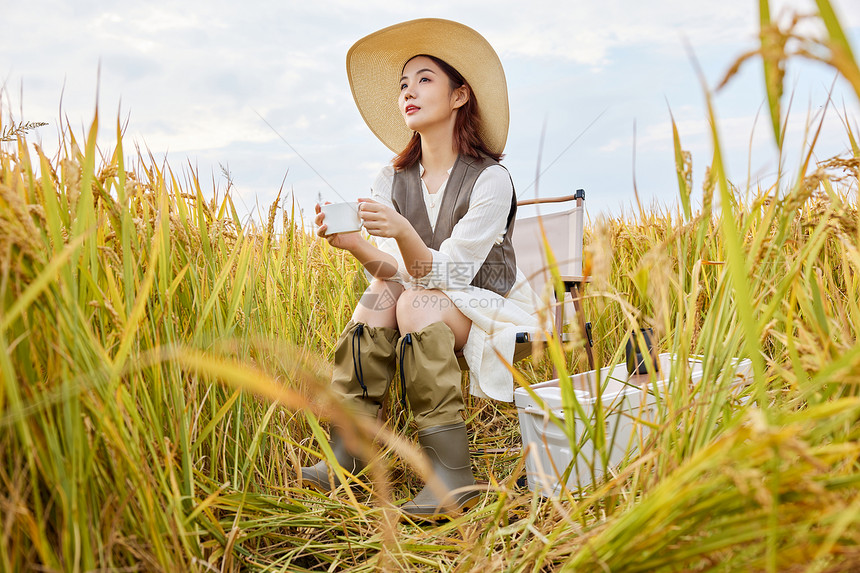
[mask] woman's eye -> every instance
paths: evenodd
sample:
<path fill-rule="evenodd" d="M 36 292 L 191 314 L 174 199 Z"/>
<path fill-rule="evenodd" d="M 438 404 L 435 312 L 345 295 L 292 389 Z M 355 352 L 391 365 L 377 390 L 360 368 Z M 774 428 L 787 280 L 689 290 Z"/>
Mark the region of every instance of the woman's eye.
<path fill-rule="evenodd" d="M 408 85 L 404 83 L 400 85 L 400 89 L 401 91 L 405 89 L 407 86 Z"/>
<path fill-rule="evenodd" d="M 429 81 L 429 78 L 424 77 L 419 80 L 419 82 Z"/>

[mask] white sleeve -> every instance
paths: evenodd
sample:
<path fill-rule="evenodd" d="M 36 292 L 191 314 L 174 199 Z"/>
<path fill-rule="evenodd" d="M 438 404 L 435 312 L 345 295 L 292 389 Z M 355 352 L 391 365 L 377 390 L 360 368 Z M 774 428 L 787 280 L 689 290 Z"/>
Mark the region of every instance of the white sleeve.
<path fill-rule="evenodd" d="M 370 236 L 371 241 L 383 252 L 392 256 L 395 259 L 397 266 L 396 274 L 389 279 L 400 283 L 405 286 L 412 282 L 412 278 L 407 271 L 398 245 L 395 239 L 383 237 Z M 386 165 L 378 174 L 371 188 L 371 198 L 376 201 L 392 208 L 394 207 L 392 200 L 392 191 L 394 172 L 392 165 Z"/>
<path fill-rule="evenodd" d="M 511 206 L 513 187 L 511 179 L 506 169 L 500 165 L 494 165 L 483 170 L 476 181 L 472 192 L 468 211 L 455 225 L 449 238 L 443 241 L 438 250 L 431 250 L 433 259 L 430 272 L 421 278 L 413 279 L 413 283 L 427 288 L 448 289 L 463 289 L 468 288 L 493 246 L 502 242 Z"/>

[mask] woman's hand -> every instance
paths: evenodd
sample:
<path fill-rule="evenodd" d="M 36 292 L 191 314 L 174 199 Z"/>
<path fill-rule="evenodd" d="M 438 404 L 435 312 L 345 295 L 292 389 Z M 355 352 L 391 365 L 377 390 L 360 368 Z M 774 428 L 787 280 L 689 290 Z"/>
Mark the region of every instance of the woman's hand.
<path fill-rule="evenodd" d="M 411 223 L 404 217 L 394 209 L 371 199 L 363 198 L 359 198 L 359 215 L 363 222 L 364 227 L 370 235 L 397 239 L 402 237 L 412 229 Z"/>
<path fill-rule="evenodd" d="M 327 226 L 324 221 L 325 215 L 321 210 L 320 204 L 315 204 L 315 214 L 314 222 L 317 227 L 317 235 L 326 239 L 331 246 L 340 249 L 345 249 L 353 253 L 361 242 L 366 242 L 361 236 L 361 232 L 341 233 L 327 235 Z"/>

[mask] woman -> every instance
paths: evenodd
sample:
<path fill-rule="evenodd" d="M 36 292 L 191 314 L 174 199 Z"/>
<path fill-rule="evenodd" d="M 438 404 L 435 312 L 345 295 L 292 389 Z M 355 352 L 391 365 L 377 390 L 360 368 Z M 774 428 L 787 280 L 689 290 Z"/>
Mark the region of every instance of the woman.
<path fill-rule="evenodd" d="M 460 371 L 455 352 L 462 350 L 471 369 L 472 393 L 510 401 L 513 391 L 511 375 L 496 355 L 496 348 L 511 361 L 515 330 L 536 326 L 534 315 L 535 296 L 517 269 L 511 239 L 517 204 L 511 178 L 499 163 L 508 131 L 508 103 L 504 73 L 497 55 L 483 37 L 464 25 L 445 20 L 421 19 L 386 28 L 358 41 L 347 54 L 347 66 L 354 99 L 368 126 L 398 156 L 376 177 L 370 199 L 359 199 L 359 215 L 372 243 L 357 233 L 327 235 L 325 219 L 317 205 L 318 234 L 335 247 L 350 251 L 374 277 L 336 345 L 333 385 L 351 411 L 362 416 L 375 417 L 399 362 L 404 390 L 418 428 L 417 438 L 449 493 L 443 499 L 427 486 L 401 509 L 420 518 L 469 509 L 476 503 L 478 493 L 470 466 Z M 365 465 L 345 447 L 335 427 L 331 444 L 339 464 L 355 474 Z M 322 462 L 302 470 L 302 483 L 324 490 L 330 489 L 328 467 Z"/>

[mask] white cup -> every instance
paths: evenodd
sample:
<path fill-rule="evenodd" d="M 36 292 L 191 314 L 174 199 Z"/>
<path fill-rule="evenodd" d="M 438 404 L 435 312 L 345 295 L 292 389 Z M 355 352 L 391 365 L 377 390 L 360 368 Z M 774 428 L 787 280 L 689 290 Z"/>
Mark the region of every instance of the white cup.
<path fill-rule="evenodd" d="M 325 214 L 323 222 L 327 227 L 326 235 L 341 233 L 358 232 L 362 226 L 362 222 L 359 216 L 358 210 L 359 202 L 341 202 L 321 205 L 321 211 Z"/>

